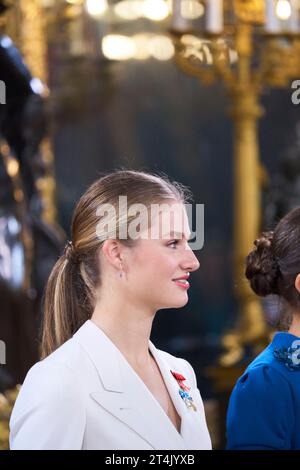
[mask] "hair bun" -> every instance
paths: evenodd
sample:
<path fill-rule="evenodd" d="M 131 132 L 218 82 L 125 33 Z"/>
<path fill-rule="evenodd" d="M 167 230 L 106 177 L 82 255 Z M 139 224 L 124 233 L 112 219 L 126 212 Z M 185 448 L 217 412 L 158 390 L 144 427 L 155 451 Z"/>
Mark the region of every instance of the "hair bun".
<path fill-rule="evenodd" d="M 278 275 L 279 266 L 272 249 L 273 232 L 266 232 L 254 242 L 256 248 L 248 254 L 246 261 L 246 267 L 245 274 L 250 283 L 252 289 L 257 295 L 264 296 L 271 294 L 277 294 L 276 282 Z"/>

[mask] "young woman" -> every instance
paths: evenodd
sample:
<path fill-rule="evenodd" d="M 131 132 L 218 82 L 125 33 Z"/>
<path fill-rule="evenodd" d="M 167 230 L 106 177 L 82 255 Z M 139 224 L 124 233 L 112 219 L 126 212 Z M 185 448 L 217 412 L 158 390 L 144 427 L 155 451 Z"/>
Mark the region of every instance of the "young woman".
<path fill-rule="evenodd" d="M 284 327 L 286 331 L 276 333 L 271 343 L 248 367 L 237 383 L 231 395 L 228 411 L 227 426 L 228 449 L 300 449 L 300 208 L 296 208 L 284 217 L 278 224 L 273 232 L 266 233 L 255 242 L 256 249 L 247 256 L 246 276 L 250 281 L 251 287 L 258 296 L 276 295 L 282 307 L 280 322 Z"/>
<path fill-rule="evenodd" d="M 197 386 L 194 372 L 189 363 L 157 349 L 149 339 L 153 320 L 157 309 L 184 307 L 188 300 L 189 274 L 199 268 L 199 263 L 188 244 L 189 228 L 184 204 L 186 193 L 181 185 L 151 174 L 133 171 L 116 171 L 96 181 L 81 198 L 75 210 L 72 223 L 72 239 L 52 270 L 46 289 L 42 347 L 44 359 L 31 368 L 25 380 L 15 405 L 10 422 L 10 445 L 14 449 L 211 449 L 211 443 L 206 424 L 202 400 Z M 172 233 L 181 219 L 181 233 Z M 138 204 L 139 216 L 134 211 Z"/>

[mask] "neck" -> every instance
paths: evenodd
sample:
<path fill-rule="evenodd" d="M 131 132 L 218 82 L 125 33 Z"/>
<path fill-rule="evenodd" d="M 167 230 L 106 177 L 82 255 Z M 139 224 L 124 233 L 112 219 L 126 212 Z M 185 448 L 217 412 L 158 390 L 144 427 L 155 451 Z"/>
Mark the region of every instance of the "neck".
<path fill-rule="evenodd" d="M 155 313 L 143 311 L 139 308 L 129 305 L 122 304 L 118 305 L 116 301 L 110 301 L 109 305 L 104 305 L 103 302 L 96 304 L 91 320 L 102 330 L 121 352 L 129 363 L 136 369 L 142 369 L 150 364 L 151 358 L 149 350 L 149 340 L 153 321 Z"/>
<path fill-rule="evenodd" d="M 289 333 L 294 335 L 300 337 L 300 315 L 298 314 L 294 314 L 293 317 L 290 327 L 288 331 Z"/>

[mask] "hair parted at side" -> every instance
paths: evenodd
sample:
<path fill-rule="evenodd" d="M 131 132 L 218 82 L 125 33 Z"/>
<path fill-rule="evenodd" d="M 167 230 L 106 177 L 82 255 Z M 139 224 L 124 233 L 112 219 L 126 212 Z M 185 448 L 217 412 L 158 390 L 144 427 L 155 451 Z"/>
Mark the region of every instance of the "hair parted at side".
<path fill-rule="evenodd" d="M 246 267 L 245 274 L 250 283 L 252 290 L 258 295 L 263 297 L 272 294 L 276 295 L 285 300 L 292 309 L 296 310 L 300 310 L 300 295 L 295 286 L 295 280 L 300 271 L 300 207 L 297 207 L 281 219 L 273 231 L 263 233 L 261 237 L 254 242 L 255 249 L 249 253 L 246 259 Z"/>
<path fill-rule="evenodd" d="M 176 200 L 184 203 L 189 201 L 191 194 L 186 187 L 177 182 L 170 181 L 166 175 L 151 174 L 143 171 L 128 170 L 120 169 L 105 175 L 94 182 L 81 197 L 74 211 L 71 227 L 71 239 L 68 243 L 62 256 L 58 259 L 51 272 L 45 289 L 44 302 L 44 312 L 42 330 L 42 357 L 46 357 L 71 337 L 85 321 L 91 317 L 95 303 L 95 290 L 101 283 L 101 277 L 98 254 L 107 235 L 102 237 L 96 229 L 99 219 L 97 211 L 101 205 L 110 204 L 117 208 L 120 196 L 127 196 L 127 206 L 140 203 L 149 208 L 151 204 L 157 204 L 165 200 Z M 116 210 L 116 220 L 113 220 L 117 235 L 121 231 L 124 217 Z M 119 241 L 130 246 L 136 242 L 128 237 Z"/>

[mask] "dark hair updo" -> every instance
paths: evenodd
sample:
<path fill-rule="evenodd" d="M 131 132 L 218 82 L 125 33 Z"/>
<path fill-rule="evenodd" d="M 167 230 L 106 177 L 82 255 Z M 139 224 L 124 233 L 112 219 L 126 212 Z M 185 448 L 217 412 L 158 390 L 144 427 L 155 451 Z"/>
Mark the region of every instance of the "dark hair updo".
<path fill-rule="evenodd" d="M 245 273 L 250 282 L 252 290 L 258 295 L 263 297 L 272 294 L 277 295 L 286 301 L 292 309 L 300 309 L 300 295 L 295 286 L 295 280 L 300 271 L 300 207 L 291 211 L 283 218 L 279 222 L 273 231 L 264 233 L 254 243 L 256 248 L 248 254 L 246 261 L 246 269 Z"/>

